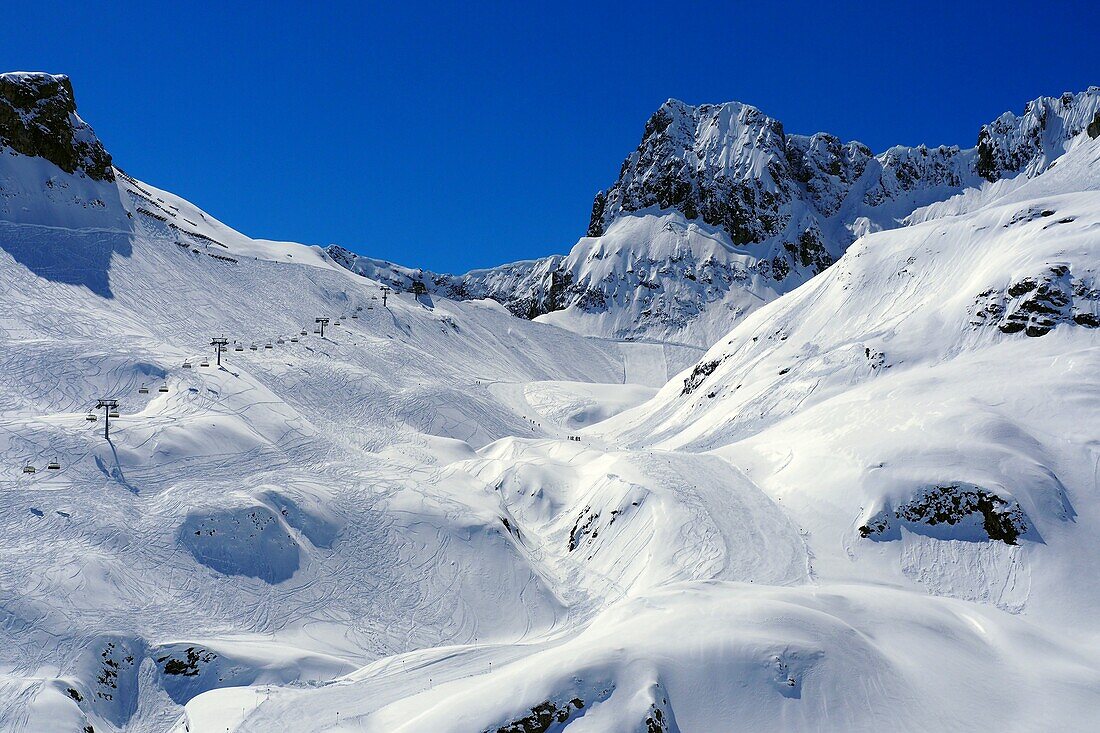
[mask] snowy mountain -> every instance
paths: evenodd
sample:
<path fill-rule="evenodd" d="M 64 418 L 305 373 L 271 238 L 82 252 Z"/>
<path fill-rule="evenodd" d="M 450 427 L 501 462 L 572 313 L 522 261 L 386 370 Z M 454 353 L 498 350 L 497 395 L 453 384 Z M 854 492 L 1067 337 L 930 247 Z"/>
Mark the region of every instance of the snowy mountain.
<path fill-rule="evenodd" d="M 272 730 L 447 733 L 966 730 L 1077 729 L 1100 716 L 1100 576 L 1091 566 L 1100 545 L 1100 252 L 1100 132 L 1076 112 L 1046 126 L 1079 133 L 1042 149 L 1047 159 L 947 198 L 906 198 L 907 218 L 848 243 L 831 266 L 788 292 L 753 265 L 772 240 L 736 244 L 725 227 L 674 208 L 623 213 L 565 257 L 481 271 L 454 300 L 432 279 L 420 296 L 408 292 L 423 273 L 308 245 L 249 239 L 188 202 L 115 169 L 104 175 L 64 77 L 2 75 L 4 102 L 21 113 L 0 120 L 0 489 L 0 730 L 32 733 L 266 733 Z M 574 268 L 598 284 L 607 307 L 517 317 L 489 295 L 524 286 L 575 294 L 553 274 Z M 67 109 L 35 133 L 66 144 L 16 150 L 29 109 Z M 618 333 L 634 317 L 649 342 L 587 337 L 578 332 Z M 684 325 L 661 322 L 674 283 L 675 308 L 697 309 Z M 707 352 L 681 344 L 706 340 L 692 330 L 721 333 Z M 106 439 L 102 398 L 120 402 Z M 777 211 L 808 207 L 802 189 Z M 211 338 L 228 338 L 219 366 Z"/>
<path fill-rule="evenodd" d="M 876 156 L 862 143 L 842 141 L 824 132 L 810 136 L 785 134 L 782 123 L 742 103 L 694 106 L 670 99 L 647 121 L 640 146 L 625 159 L 616 184 L 596 195 L 588 232 L 567 254 L 454 276 L 404 268 L 332 247 L 329 254 L 348 268 L 405 290 L 418 280 L 429 290 L 451 298 L 494 298 L 522 318 L 536 318 L 586 334 L 605 337 L 674 340 L 706 347 L 757 306 L 799 286 L 834 262 L 859 235 L 900 226 L 911 212 L 989 180 L 1040 174 L 1100 112 L 1100 88 L 1029 102 L 1021 118 L 1008 113 L 981 129 L 976 148 L 895 146 Z"/>

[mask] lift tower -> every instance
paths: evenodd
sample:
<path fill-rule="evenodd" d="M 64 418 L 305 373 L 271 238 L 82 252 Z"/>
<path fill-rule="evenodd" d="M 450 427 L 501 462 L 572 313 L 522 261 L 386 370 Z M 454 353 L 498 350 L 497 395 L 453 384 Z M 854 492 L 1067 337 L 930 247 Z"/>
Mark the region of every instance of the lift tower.
<path fill-rule="evenodd" d="M 220 368 L 220 358 L 223 351 L 227 350 L 228 343 L 228 339 L 224 337 L 214 337 L 212 340 L 210 345 L 215 347 L 217 367 L 218 365 Z"/>
<path fill-rule="evenodd" d="M 324 331 L 325 325 L 329 323 L 330 318 L 316 318 L 315 321 L 319 326 L 321 339 L 324 337 Z"/>
<path fill-rule="evenodd" d="M 385 285 L 381 285 L 380 289 L 382 293 L 383 306 L 386 307 L 387 295 L 392 289 Z"/>
<path fill-rule="evenodd" d="M 96 405 L 96 409 L 104 408 L 104 437 L 109 441 L 109 423 L 111 412 L 117 410 L 119 406 L 118 400 L 112 399 L 99 399 Z"/>

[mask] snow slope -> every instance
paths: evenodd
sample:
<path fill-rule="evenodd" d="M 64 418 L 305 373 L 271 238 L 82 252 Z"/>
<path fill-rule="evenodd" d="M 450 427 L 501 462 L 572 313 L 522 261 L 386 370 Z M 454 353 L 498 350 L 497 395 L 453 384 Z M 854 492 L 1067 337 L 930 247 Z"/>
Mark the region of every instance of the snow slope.
<path fill-rule="evenodd" d="M 1053 169 L 971 211 L 863 237 L 825 274 L 751 315 L 699 361 L 643 404 L 582 430 L 575 448 L 509 439 L 451 466 L 499 495 L 509 531 L 577 616 L 520 645 L 474 644 L 380 661 L 317 691 L 265 688 L 263 698 L 230 689 L 197 698 L 187 706 L 193 722 L 228 704 L 249 709 L 237 730 L 260 732 L 288 719 L 314 730 L 383 731 L 930 730 L 1074 728 L 1100 714 L 1100 638 L 1093 611 L 1100 596 L 1100 578 L 1090 565 L 1097 551 L 1100 392 L 1096 232 L 1100 227 L 1100 142 L 1081 135 Z"/>
<path fill-rule="evenodd" d="M 621 341 L 580 336 L 619 328 L 598 314 L 557 313 L 526 321 L 490 301 L 391 292 L 383 307 L 379 280 L 353 273 L 320 248 L 248 239 L 187 202 L 120 173 L 98 180 L 30 154 L 0 154 L 5 207 L 0 216 L 0 491 L 0 730 L 33 732 L 502 731 L 928 730 L 1076 728 L 1100 715 L 1100 637 L 1095 620 L 1099 461 L 1096 237 L 1100 224 L 1100 141 L 1079 134 L 1054 166 L 1025 183 L 1003 180 L 914 215 L 911 226 L 863 236 L 824 274 L 749 313 L 705 355 L 670 338 Z M 617 259 L 636 237 L 660 243 L 660 254 L 736 269 L 744 256 L 719 229 L 669 211 L 623 219 L 585 245 L 585 266 L 602 278 L 630 272 L 594 256 L 618 227 Z M 120 400 L 109 442 L 86 414 L 103 396 Z M 677 292 L 685 304 L 707 302 L 707 283 L 687 279 Z M 616 308 L 639 319 L 648 305 L 623 285 Z M 655 276 L 644 254 L 626 259 L 639 283 Z M 231 341 L 219 369 L 209 342 L 222 334 Z M 724 319 L 706 314 L 694 322 L 717 334 Z"/>
<path fill-rule="evenodd" d="M 1073 629 L 1079 639 L 1096 638 L 1091 615 L 1100 587 L 1088 560 L 1097 550 L 1094 492 L 1100 475 L 1096 425 L 1100 349 L 1097 232 L 1100 227 L 1100 141 L 1082 136 L 1053 170 L 976 210 L 862 238 L 835 267 L 803 288 L 754 314 L 648 403 L 598 426 L 605 438 L 621 444 L 720 455 L 739 466 L 808 531 L 817 578 L 915 585 L 931 593 L 987 603 Z M 975 486 L 997 497 L 992 503 L 1002 518 L 1012 514 L 1022 530 L 1015 542 L 989 541 L 995 531 L 964 498 Z M 914 511 L 934 486 L 965 500 L 934 513 Z"/>

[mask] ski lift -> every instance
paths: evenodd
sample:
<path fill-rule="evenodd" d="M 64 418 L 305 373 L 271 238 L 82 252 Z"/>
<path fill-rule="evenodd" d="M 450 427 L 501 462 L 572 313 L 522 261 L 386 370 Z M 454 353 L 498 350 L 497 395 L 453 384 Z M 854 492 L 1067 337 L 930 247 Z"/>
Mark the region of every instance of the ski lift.
<path fill-rule="evenodd" d="M 281 337 L 279 337 L 276 341 L 276 343 L 281 345 L 284 344 L 285 344 L 285 339 Z"/>
<path fill-rule="evenodd" d="M 188 244 L 178 240 L 174 243 L 179 247 L 186 249 L 190 246 Z"/>
<path fill-rule="evenodd" d="M 61 466 L 56 458 L 48 464 L 46 469 L 50 470 L 59 470 Z"/>
<path fill-rule="evenodd" d="M 97 415 L 93 413 L 89 413 L 85 418 L 87 422 L 96 422 L 98 419 Z"/>
<path fill-rule="evenodd" d="M 363 309 L 364 308 L 360 305 L 361 306 L 357 306 L 356 310 L 358 311 L 362 311 Z"/>
<path fill-rule="evenodd" d="M 300 335 L 304 336 L 307 335 L 307 331 L 306 330 L 302 330 L 300 333 Z"/>
<path fill-rule="evenodd" d="M 182 368 L 187 369 L 191 369 L 192 367 L 191 363 L 189 361 L 185 361 L 182 366 Z"/>
<path fill-rule="evenodd" d="M 296 336 L 295 336 L 290 339 L 291 343 L 297 343 L 299 342 L 299 338 Z"/>
<path fill-rule="evenodd" d="M 250 350 L 257 351 L 258 349 L 257 345 L 254 343 L 250 345 Z"/>
<path fill-rule="evenodd" d="M 245 349 L 244 348 L 242 344 L 236 344 L 233 350 L 237 352 L 241 352 Z"/>
<path fill-rule="evenodd" d="M 165 383 L 158 388 L 158 392 L 161 393 L 167 393 L 169 390 L 168 386 Z"/>
<path fill-rule="evenodd" d="M 209 367 L 209 363 L 208 360 L 203 359 L 200 363 L 200 367 Z"/>
<path fill-rule="evenodd" d="M 371 310 L 375 307 L 372 305 L 368 305 L 367 308 L 369 310 Z"/>
<path fill-rule="evenodd" d="M 318 335 L 320 334 L 320 330 L 319 329 L 315 329 L 313 333 Z"/>
<path fill-rule="evenodd" d="M 138 389 L 139 394 L 147 394 L 149 393 L 149 389 L 143 383 L 139 389 L 139 391 Z"/>
<path fill-rule="evenodd" d="M 350 316 L 354 319 L 358 319 L 359 317 L 357 313 L 354 313 Z"/>
<path fill-rule="evenodd" d="M 109 412 L 109 418 L 119 418 L 120 414 L 115 410 L 113 410 Z"/>
<path fill-rule="evenodd" d="M 269 342 L 263 347 L 266 349 L 272 349 L 273 347 L 272 343 L 270 342 Z"/>
<path fill-rule="evenodd" d="M 23 467 L 22 472 L 25 474 L 33 474 L 37 471 L 33 465 L 28 464 Z"/>

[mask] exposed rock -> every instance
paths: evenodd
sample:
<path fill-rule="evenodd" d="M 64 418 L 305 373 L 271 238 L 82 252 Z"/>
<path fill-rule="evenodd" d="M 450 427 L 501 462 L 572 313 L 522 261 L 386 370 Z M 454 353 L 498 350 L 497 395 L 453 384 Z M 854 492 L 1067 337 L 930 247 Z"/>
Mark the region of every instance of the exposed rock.
<path fill-rule="evenodd" d="M 205 649 L 193 647 L 188 647 L 179 655 L 165 655 L 158 658 L 157 662 L 163 665 L 162 672 L 167 675 L 197 676 L 200 672 L 202 666 L 208 664 L 218 658 L 215 653 Z"/>
<path fill-rule="evenodd" d="M 697 389 L 709 375 L 715 371 L 721 362 L 720 358 L 715 360 L 704 361 L 697 364 L 692 371 L 684 381 L 684 387 L 681 394 L 686 395 L 691 393 Z"/>
<path fill-rule="evenodd" d="M 1035 276 L 1022 278 L 1012 283 L 1003 291 L 992 289 L 979 293 L 971 310 L 971 323 L 976 327 L 994 326 L 1004 333 L 1009 334 L 1022 332 L 1031 337 L 1044 336 L 1060 324 L 1073 324 L 1089 328 L 1100 326 L 1097 310 L 1100 295 L 1090 279 L 1074 279 L 1069 268 L 1063 265 L 1053 265 L 1045 272 Z"/>
<path fill-rule="evenodd" d="M 1041 97 L 1027 103 L 1020 117 L 1008 111 L 992 122 L 982 127 L 978 137 L 976 170 L 985 180 L 993 181 L 1022 172 L 1032 175 L 1040 174 L 1063 152 L 1065 142 L 1089 128 L 1100 112 L 1100 87 L 1090 87 L 1087 91 L 1076 94 L 1066 93 L 1058 97 Z"/>
<path fill-rule="evenodd" d="M 863 538 L 897 539 L 897 527 L 905 526 L 913 531 L 927 533 L 922 528 L 944 526 L 973 529 L 984 535 L 981 539 L 997 540 L 1015 546 L 1019 537 L 1027 533 L 1029 526 L 1028 519 L 1017 502 L 1006 500 L 986 489 L 969 484 L 958 482 L 941 485 L 935 485 L 925 489 L 893 511 L 887 510 L 880 511 L 858 530 Z M 960 535 L 960 539 L 975 539 Z"/>
<path fill-rule="evenodd" d="M 46 159 L 67 173 L 80 173 L 94 180 L 114 180 L 112 160 L 89 125 L 77 116 L 72 86 L 68 76 L 17 72 L 0 74 L 0 144 L 19 154 Z"/>
<path fill-rule="evenodd" d="M 584 701 L 579 698 L 574 698 L 568 701 L 558 703 L 548 700 L 533 707 L 530 714 L 512 721 L 496 729 L 495 733 L 547 733 L 556 723 L 565 724 L 585 707 Z"/>
<path fill-rule="evenodd" d="M 589 225 L 587 229 L 586 236 L 591 237 L 597 237 L 602 235 L 605 231 L 604 222 L 604 215 L 606 204 L 606 193 L 601 191 L 597 193 L 594 199 L 591 213 Z"/>

